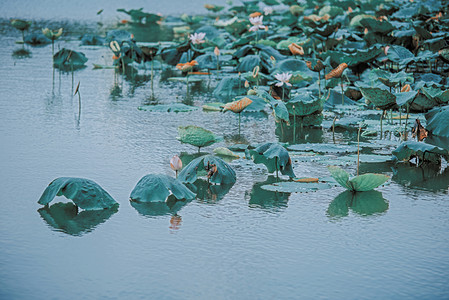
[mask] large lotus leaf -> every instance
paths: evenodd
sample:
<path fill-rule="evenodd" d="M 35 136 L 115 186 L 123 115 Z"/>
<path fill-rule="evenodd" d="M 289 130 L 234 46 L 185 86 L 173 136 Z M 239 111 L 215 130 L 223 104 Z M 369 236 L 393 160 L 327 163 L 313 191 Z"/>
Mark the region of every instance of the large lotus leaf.
<path fill-rule="evenodd" d="M 411 103 L 410 110 L 415 111 L 421 111 L 419 112 L 427 111 L 433 108 L 438 105 L 438 102 L 435 100 L 426 96 L 424 93 L 418 93 L 415 97 Z"/>
<path fill-rule="evenodd" d="M 389 87 L 393 87 L 400 83 L 403 84 L 407 82 L 411 82 L 412 83 L 414 82 L 414 78 L 413 74 L 403 71 L 395 73 L 391 73 L 387 71 L 379 69 L 375 69 L 371 71 L 371 72 L 378 77 L 378 81 L 379 80 L 387 86 Z"/>
<path fill-rule="evenodd" d="M 386 175 L 380 174 L 375 174 L 369 173 L 353 177 L 353 178 L 349 179 L 349 174 L 337 166 L 329 166 L 328 169 L 336 181 L 342 186 L 348 190 L 356 192 L 363 192 L 372 190 L 385 183 L 390 177 Z"/>
<path fill-rule="evenodd" d="M 441 161 L 441 157 L 446 158 L 444 159 L 449 160 L 449 150 L 444 149 L 439 147 L 422 142 L 410 141 L 405 141 L 398 146 L 398 148 L 392 151 L 393 158 L 399 161 L 408 161 L 417 156 L 420 162 L 427 161 L 425 162 L 435 163 L 439 164 Z"/>
<path fill-rule="evenodd" d="M 108 208 L 119 204 L 104 190 L 104 189 L 92 180 L 81 178 L 65 177 L 61 177 L 52 181 L 43 193 L 38 202 L 39 204 L 46 205 L 52 201 L 57 196 L 64 196 L 69 199 L 70 199 L 79 207 L 86 210 L 95 210 Z"/>
<path fill-rule="evenodd" d="M 72 203 L 60 203 L 62 202 L 38 209 L 38 212 L 42 218 L 49 226 L 53 227 L 56 231 L 60 231 L 73 236 L 80 236 L 86 233 L 93 231 L 99 224 L 103 223 L 119 210 L 117 205 L 110 208 L 99 210 L 89 210 L 78 212 L 78 208 Z"/>
<path fill-rule="evenodd" d="M 421 90 L 427 97 L 432 99 L 433 100 L 434 100 L 440 104 L 447 103 L 449 102 L 449 90 L 446 90 L 444 91 L 438 88 L 430 86 L 431 87 L 422 87 Z"/>
<path fill-rule="evenodd" d="M 288 58 L 287 56 L 283 55 L 278 51 L 272 47 L 267 45 L 257 44 L 255 47 L 255 48 L 260 50 L 261 53 L 265 54 L 268 58 L 273 57 L 274 57 L 276 61 L 280 61 Z"/>
<path fill-rule="evenodd" d="M 382 49 L 374 47 L 369 49 L 363 50 L 358 50 L 353 54 L 346 55 L 340 59 L 341 63 L 345 62 L 346 63 L 351 67 L 355 66 L 361 63 L 365 63 L 370 62 L 373 60 L 382 53 Z"/>
<path fill-rule="evenodd" d="M 246 72 L 253 71 L 256 66 L 260 66 L 261 62 L 261 59 L 259 55 L 249 55 L 242 58 L 236 68 L 236 71 L 241 72 Z"/>
<path fill-rule="evenodd" d="M 380 21 L 370 18 L 366 18 L 361 20 L 360 19 L 360 23 L 363 27 L 368 28 L 369 31 L 372 31 L 378 33 L 387 34 L 394 30 L 396 28 L 389 22 L 384 20 Z"/>
<path fill-rule="evenodd" d="M 223 101 L 229 101 L 235 97 L 246 93 L 246 90 L 244 86 L 245 81 L 242 77 L 236 76 L 231 77 L 226 77 L 221 80 L 213 92 L 214 97 Z"/>
<path fill-rule="evenodd" d="M 268 176 L 267 180 L 263 182 L 259 182 L 254 184 L 251 190 L 250 195 L 249 206 L 252 208 L 258 207 L 257 208 L 269 209 L 271 210 L 275 208 L 285 208 L 287 205 L 289 196 L 291 195 L 290 193 L 272 192 L 261 188 L 262 187 L 279 181 L 279 179 L 274 176 Z"/>
<path fill-rule="evenodd" d="M 178 175 L 178 179 L 183 182 L 192 183 L 196 181 L 198 172 L 204 170 L 209 171 L 207 172 L 212 173 L 209 179 L 210 182 L 218 184 L 232 184 L 236 182 L 236 175 L 234 170 L 225 162 L 221 159 L 215 156 L 209 155 L 205 155 L 197 158 L 191 161 Z"/>
<path fill-rule="evenodd" d="M 213 53 L 206 53 L 204 54 L 199 56 L 194 59 L 197 61 L 199 69 L 203 69 L 216 70 L 217 68 L 217 56 Z"/>
<path fill-rule="evenodd" d="M 289 122 L 289 113 L 285 103 L 282 101 L 277 100 L 270 103 L 273 109 L 275 118 L 278 120 L 282 120 L 286 122 Z"/>
<path fill-rule="evenodd" d="M 270 73 L 273 75 L 279 73 L 291 73 L 299 71 L 303 72 L 303 73 L 313 77 L 318 77 L 313 72 L 309 70 L 305 62 L 301 60 L 295 59 L 286 59 L 276 63 L 275 69 Z"/>
<path fill-rule="evenodd" d="M 449 106 L 445 106 L 440 108 L 437 107 L 431 110 L 425 115 L 427 122 L 426 129 L 430 131 L 434 135 L 446 137 L 449 137 Z"/>
<path fill-rule="evenodd" d="M 415 98 L 417 94 L 417 92 L 415 91 L 412 91 L 408 92 L 403 92 L 394 94 L 396 97 L 396 102 L 398 106 L 402 107 L 407 104 L 410 105 L 410 104 Z"/>
<path fill-rule="evenodd" d="M 263 185 L 261 188 L 268 191 L 287 193 L 300 192 L 298 193 L 308 192 L 312 192 L 320 190 L 332 188 L 328 183 L 316 182 L 306 183 L 308 182 L 295 182 L 290 181 L 288 182 L 278 182 L 267 185 Z"/>
<path fill-rule="evenodd" d="M 284 175 L 287 175 L 292 178 L 296 177 L 293 172 L 291 160 L 287 150 L 284 147 L 277 143 L 265 143 L 252 150 L 249 151 L 251 156 L 256 164 L 259 163 L 263 163 L 267 168 L 269 173 L 272 173 L 278 170 Z"/>
<path fill-rule="evenodd" d="M 195 198 L 195 194 L 191 192 L 188 188 L 184 186 L 180 180 L 171 177 L 166 175 L 154 174 L 150 174 L 141 178 L 132 191 L 130 197 L 131 201 L 142 202 L 165 202 L 170 194 L 170 191 L 176 199 L 180 200 L 182 199 L 191 200 Z"/>
<path fill-rule="evenodd" d="M 323 110 L 323 103 L 325 100 L 325 98 L 321 98 L 315 97 L 311 94 L 306 92 L 295 97 L 289 100 L 286 104 L 288 111 L 290 115 L 301 116 L 305 116 L 320 112 Z M 294 110 L 293 108 L 294 105 Z"/>
<path fill-rule="evenodd" d="M 365 216 L 384 212 L 388 210 L 389 206 L 388 202 L 384 199 L 381 192 L 377 191 L 372 191 L 360 192 L 356 193 L 349 191 L 344 191 L 337 196 L 329 205 L 327 212 L 330 217 L 339 217 L 348 215 L 349 207 L 354 212 Z"/>
<path fill-rule="evenodd" d="M 388 59 L 403 66 L 415 61 L 415 57 L 412 52 L 411 52 L 407 49 L 401 46 L 396 45 L 392 45 L 388 50 L 388 54 L 387 55 Z"/>
<path fill-rule="evenodd" d="M 361 87 L 359 88 L 364 97 L 372 103 L 377 107 L 383 110 L 390 109 L 396 106 L 396 96 L 391 93 L 385 90 L 383 90 L 379 88 L 363 88 Z"/>
<path fill-rule="evenodd" d="M 198 107 L 197 107 L 186 105 L 182 103 L 175 103 L 171 104 L 165 104 L 151 105 L 139 106 L 138 109 L 143 111 L 160 112 L 186 112 L 193 111 L 198 109 Z"/>
<path fill-rule="evenodd" d="M 190 125 L 188 126 L 179 126 L 178 129 L 179 136 L 177 139 L 181 141 L 181 143 L 186 143 L 198 147 L 205 147 L 214 144 L 214 143 L 222 140 L 222 137 L 216 135 L 210 131 L 198 126 Z"/>
<path fill-rule="evenodd" d="M 290 44 L 295 43 L 299 45 L 300 44 L 304 41 L 300 38 L 295 36 L 296 37 L 288 37 L 288 39 L 282 40 L 279 42 L 278 43 L 276 47 L 279 50 L 289 51 L 288 47 Z"/>
<path fill-rule="evenodd" d="M 363 25 L 361 23 L 362 20 L 367 19 L 375 19 L 375 16 L 371 15 L 364 14 L 360 14 L 353 17 L 350 22 L 349 26 L 354 27 L 363 27 Z"/>
<path fill-rule="evenodd" d="M 334 144 L 316 143 L 308 143 L 306 144 L 301 144 L 291 145 L 286 148 L 290 151 L 311 151 L 323 154 L 331 154 L 352 153 L 356 153 L 357 151 L 357 146 L 353 145 Z"/>
<path fill-rule="evenodd" d="M 323 16 L 327 14 L 331 16 L 333 18 L 339 15 L 343 15 L 344 14 L 344 10 L 341 7 L 337 6 L 325 6 L 321 8 L 319 12 L 319 16 Z"/>
<path fill-rule="evenodd" d="M 111 30 L 110 32 L 109 30 L 106 36 L 106 40 L 108 43 L 112 41 L 115 41 L 120 45 L 125 42 L 131 41 L 132 37 L 132 35 L 130 32 L 123 30 Z"/>
<path fill-rule="evenodd" d="M 54 55 L 53 60 L 55 66 L 58 67 L 64 67 L 69 68 L 73 66 L 74 68 L 84 66 L 88 59 L 85 57 L 84 53 L 64 48 L 63 48 Z"/>
<path fill-rule="evenodd" d="M 105 44 L 105 39 L 102 37 L 98 35 L 92 34 L 85 34 L 81 39 L 81 45 L 92 45 L 101 46 Z"/>

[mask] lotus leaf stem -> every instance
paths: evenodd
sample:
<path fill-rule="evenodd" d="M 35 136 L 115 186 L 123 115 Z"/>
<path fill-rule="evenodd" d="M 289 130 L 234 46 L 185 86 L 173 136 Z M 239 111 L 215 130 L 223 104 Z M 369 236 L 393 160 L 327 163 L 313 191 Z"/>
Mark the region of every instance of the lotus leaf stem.
<path fill-rule="evenodd" d="M 360 154 L 360 149 L 359 145 L 360 141 L 360 133 L 362 128 L 361 124 L 359 127 L 357 141 L 358 142 L 357 145 L 357 177 L 359 174 L 359 166 L 360 162 L 359 158 Z"/>
<path fill-rule="evenodd" d="M 294 105 L 292 106 L 293 112 L 293 142 L 295 145 L 296 135 L 296 118 L 295 111 L 295 107 Z"/>
<path fill-rule="evenodd" d="M 341 78 L 341 84 L 342 98 L 342 105 L 344 105 L 344 99 L 343 84 L 343 78 L 341 75 L 340 80 Z"/>
<path fill-rule="evenodd" d="M 334 145 L 336 143 L 335 138 L 335 122 L 337 118 L 337 116 L 335 116 L 333 120 L 332 129 L 333 141 Z"/>
<path fill-rule="evenodd" d="M 151 62 L 151 83 L 152 97 L 154 100 L 154 59 L 152 59 Z"/>
<path fill-rule="evenodd" d="M 407 141 L 407 129 L 409 114 L 409 104 L 407 104 L 407 112 L 405 125 L 404 132 L 404 141 Z"/>
<path fill-rule="evenodd" d="M 385 110 L 383 110 L 380 118 L 380 129 L 381 133 L 380 134 L 382 140 L 383 138 L 383 124 L 382 120 L 383 122 L 383 117 L 385 113 Z"/>

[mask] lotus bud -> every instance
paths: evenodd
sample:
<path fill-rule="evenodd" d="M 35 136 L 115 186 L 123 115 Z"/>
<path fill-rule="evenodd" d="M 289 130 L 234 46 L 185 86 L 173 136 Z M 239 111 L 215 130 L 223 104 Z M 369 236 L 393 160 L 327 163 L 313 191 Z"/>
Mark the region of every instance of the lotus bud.
<path fill-rule="evenodd" d="M 368 35 L 369 30 L 368 32 L 368 28 L 365 28 L 364 31 L 365 36 L 367 33 Z"/>
<path fill-rule="evenodd" d="M 412 89 L 411 88 L 409 84 L 407 84 L 403 86 L 401 90 L 401 92 L 408 92 Z"/>
<path fill-rule="evenodd" d="M 304 55 L 304 51 L 303 48 L 295 43 L 291 43 L 288 47 L 290 51 L 292 54 L 293 55 Z"/>
<path fill-rule="evenodd" d="M 352 13 L 353 11 L 354 10 L 350 7 L 348 7 L 348 11 L 347 9 L 348 13 Z"/>
<path fill-rule="evenodd" d="M 387 55 L 388 55 L 388 51 L 390 47 L 391 46 L 388 46 L 384 47 L 384 54 Z"/>
<path fill-rule="evenodd" d="M 220 52 L 218 47 L 215 47 L 214 52 L 215 55 L 218 56 L 220 55 Z"/>
<path fill-rule="evenodd" d="M 182 169 L 182 162 L 178 155 L 174 155 L 170 160 L 170 167 L 174 170 L 176 174 L 176 179 L 177 177 L 178 171 Z"/>
<path fill-rule="evenodd" d="M 253 78 L 257 78 L 257 77 L 259 73 L 260 68 L 261 67 L 257 66 L 253 69 L 252 76 Z"/>
<path fill-rule="evenodd" d="M 244 84 L 245 88 L 249 88 L 250 86 L 248 81 L 246 79 Z"/>

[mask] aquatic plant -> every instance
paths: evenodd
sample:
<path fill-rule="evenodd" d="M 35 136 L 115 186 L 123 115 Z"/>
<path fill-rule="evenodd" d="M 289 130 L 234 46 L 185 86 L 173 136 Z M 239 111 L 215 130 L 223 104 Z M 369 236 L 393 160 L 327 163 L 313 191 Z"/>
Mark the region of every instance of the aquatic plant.
<path fill-rule="evenodd" d="M 60 38 L 63 32 L 63 28 L 60 28 L 56 31 L 51 30 L 47 28 L 43 29 L 42 28 L 42 33 L 49 39 L 51 40 L 52 46 L 52 55 L 54 58 L 54 41 Z"/>
<path fill-rule="evenodd" d="M 198 126 L 190 125 L 188 126 L 179 126 L 178 129 L 179 137 L 176 138 L 182 143 L 186 143 L 198 147 L 198 151 L 199 153 L 201 148 L 211 145 L 223 139 L 222 137 L 216 135 L 210 131 Z"/>
<path fill-rule="evenodd" d="M 11 19 L 10 21 L 12 26 L 17 29 L 21 31 L 22 35 L 22 43 L 26 42 L 25 41 L 24 35 L 24 31 L 28 30 L 32 23 L 31 21 L 28 21 L 20 19 Z"/>
<path fill-rule="evenodd" d="M 130 201 L 143 203 L 148 202 L 166 202 L 169 196 L 172 195 L 178 200 L 191 200 L 195 198 L 195 194 L 193 193 L 186 187 L 179 180 L 166 175 L 154 174 L 148 174 L 140 179 L 134 188 L 130 195 Z"/>
<path fill-rule="evenodd" d="M 296 177 L 293 171 L 292 164 L 288 151 L 284 147 L 277 143 L 265 143 L 250 151 L 249 150 L 249 154 L 255 163 L 260 163 L 264 164 L 267 168 L 269 173 L 276 172 L 277 177 L 279 170 L 283 175 L 287 175 L 291 178 Z"/>
<path fill-rule="evenodd" d="M 250 105 L 253 101 L 247 97 L 243 97 L 245 98 L 229 103 L 225 104 L 223 108 L 223 112 L 229 111 L 228 110 L 238 114 L 239 116 L 239 133 L 240 133 L 241 113 L 244 109 Z"/>
<path fill-rule="evenodd" d="M 178 155 L 174 155 L 170 160 L 170 165 L 171 169 L 175 171 L 176 177 L 177 179 L 178 175 L 178 170 L 179 172 L 182 168 L 182 162 Z"/>
<path fill-rule="evenodd" d="M 191 161 L 180 173 L 178 178 L 181 182 L 192 183 L 197 180 L 198 172 L 202 171 L 206 171 L 206 175 L 208 182 L 219 184 L 232 184 L 236 182 L 236 174 L 232 167 L 225 162 L 221 159 L 215 156 L 210 155 L 206 155 L 197 158 Z"/>

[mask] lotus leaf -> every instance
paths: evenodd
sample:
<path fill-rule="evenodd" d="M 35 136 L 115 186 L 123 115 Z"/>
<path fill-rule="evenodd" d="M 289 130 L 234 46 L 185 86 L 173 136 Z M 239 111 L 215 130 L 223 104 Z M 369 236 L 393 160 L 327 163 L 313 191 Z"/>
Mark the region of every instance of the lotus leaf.
<path fill-rule="evenodd" d="M 449 102 L 449 90 L 442 91 L 441 89 L 433 87 L 422 87 L 421 90 L 427 97 L 439 103 L 440 104 Z"/>
<path fill-rule="evenodd" d="M 375 19 L 375 16 L 364 14 L 359 14 L 361 15 L 357 15 L 352 18 L 349 25 L 352 27 L 363 27 L 363 25 L 361 23 L 362 20 L 367 19 Z"/>
<path fill-rule="evenodd" d="M 221 159 L 215 156 L 210 155 L 206 155 L 197 158 L 191 161 L 178 175 L 178 179 L 183 182 L 192 183 L 197 180 L 197 173 L 204 170 L 208 172 L 208 178 L 211 183 L 220 184 L 232 184 L 236 182 L 236 175 L 234 169 Z"/>
<path fill-rule="evenodd" d="M 396 99 L 395 95 L 385 90 L 383 90 L 379 88 L 364 88 L 360 87 L 360 90 L 365 98 L 367 100 L 374 104 L 377 107 L 383 110 L 390 109 L 396 106 Z"/>
<path fill-rule="evenodd" d="M 246 88 L 245 90 L 244 84 L 245 80 L 241 77 L 236 76 L 232 77 L 226 77 L 221 80 L 213 92 L 214 97 L 219 99 L 223 101 L 227 101 L 235 97 L 243 94 L 246 93 Z"/>
<path fill-rule="evenodd" d="M 208 146 L 214 144 L 214 143 L 222 140 L 222 137 L 216 135 L 210 131 L 200 127 L 192 125 L 187 126 L 179 126 L 178 129 L 179 136 L 177 139 L 181 141 L 181 143 L 186 143 L 200 148 Z"/>
<path fill-rule="evenodd" d="M 191 106 L 180 103 L 174 103 L 172 104 L 167 104 L 151 105 L 139 106 L 138 108 L 139 110 L 155 112 L 186 112 L 193 111 L 198 109 L 198 107 Z"/>
<path fill-rule="evenodd" d="M 92 180 L 81 178 L 65 177 L 61 177 L 52 181 L 43 193 L 38 202 L 40 205 L 46 205 L 52 201 L 57 196 L 64 196 L 69 199 L 70 199 L 79 207 L 86 210 L 98 210 L 112 207 L 118 204 L 104 189 Z"/>
<path fill-rule="evenodd" d="M 240 62 L 236 68 L 237 71 L 240 72 L 247 72 L 251 71 L 251 73 L 256 66 L 260 66 L 261 62 L 261 59 L 259 55 L 248 55 L 239 60 L 241 61 Z"/>
<path fill-rule="evenodd" d="M 386 175 L 380 174 L 375 174 L 369 173 L 353 177 L 353 178 L 349 179 L 349 174 L 345 171 L 339 167 L 335 166 L 328 166 L 328 170 L 329 170 L 332 176 L 339 184 L 345 188 L 350 191 L 357 192 L 364 192 L 372 190 L 378 187 L 386 182 L 390 177 Z"/>
<path fill-rule="evenodd" d="M 263 182 L 259 182 L 254 184 L 250 193 L 249 207 L 254 208 L 271 209 L 278 208 L 285 208 L 287 205 L 288 199 L 291 194 L 289 193 L 274 192 L 262 189 L 262 187 L 270 184 L 278 182 L 278 179 L 274 176 L 268 176 L 267 180 Z"/>
<path fill-rule="evenodd" d="M 323 16 L 327 14 L 332 18 L 336 17 L 338 15 L 342 15 L 344 14 L 344 10 L 341 7 L 337 6 L 325 6 L 321 8 L 319 12 L 319 16 Z"/>
<path fill-rule="evenodd" d="M 253 95 L 250 95 L 246 96 L 240 96 L 235 98 L 235 101 L 238 101 L 246 97 L 247 98 L 248 98 L 252 101 L 243 111 L 243 113 L 248 112 L 259 112 L 264 111 L 267 105 L 268 105 L 266 101 L 263 99 L 257 96 Z"/>
<path fill-rule="evenodd" d="M 93 210 L 95 211 L 87 210 L 78 212 L 78 208 L 72 203 L 63 203 L 56 203 L 50 206 L 46 206 L 38 210 L 38 212 L 42 218 L 46 223 L 57 231 L 61 231 L 69 235 L 78 236 L 88 233 L 94 230 L 99 224 L 103 223 L 119 210 L 117 205 L 110 208 L 99 210 Z"/>
<path fill-rule="evenodd" d="M 403 107 L 405 106 L 403 105 L 410 105 L 411 103 L 415 98 L 417 94 L 417 92 L 415 91 L 411 91 L 409 92 L 403 92 L 394 94 L 396 98 L 396 102 L 398 106 Z"/>
<path fill-rule="evenodd" d="M 216 155 L 221 156 L 236 158 L 239 158 L 239 155 L 237 155 L 230 150 L 230 149 L 223 147 L 217 147 L 219 148 L 215 148 L 213 151 Z"/>
<path fill-rule="evenodd" d="M 357 152 L 357 146 L 351 145 L 334 144 L 316 143 L 308 143 L 306 144 L 301 144 L 291 145 L 286 148 L 290 151 L 312 151 L 317 153 L 328 154 L 350 153 L 354 153 Z"/>
<path fill-rule="evenodd" d="M 180 200 L 182 199 L 191 200 L 195 198 L 195 194 L 185 187 L 180 180 L 171 177 L 166 175 L 154 174 L 148 174 L 140 179 L 136 185 L 131 193 L 130 198 L 131 201 L 140 202 L 165 202 L 170 194 L 171 193 L 176 199 Z"/>
<path fill-rule="evenodd" d="M 328 189 L 332 187 L 328 183 L 316 182 L 294 182 L 278 182 L 267 185 L 263 185 L 261 188 L 268 191 L 287 193 L 293 193 L 314 192 L 319 190 Z"/>
<path fill-rule="evenodd" d="M 51 40 L 46 37 L 43 33 L 33 33 L 26 35 L 23 42 L 31 45 L 45 45 L 51 43 Z"/>
<path fill-rule="evenodd" d="M 384 20 L 380 21 L 370 18 L 365 18 L 361 20 L 360 19 L 360 23 L 363 27 L 368 28 L 369 31 L 372 31 L 378 33 L 385 34 L 385 35 L 393 31 L 396 28 L 389 22 Z"/>
<path fill-rule="evenodd" d="M 449 137 L 449 106 L 445 106 L 440 108 L 436 107 L 428 112 L 425 116 L 427 121 L 426 129 L 430 131 L 434 135 L 438 136 Z M 449 144 L 447 147 L 449 148 Z"/>
<path fill-rule="evenodd" d="M 82 67 L 86 63 L 88 59 L 85 57 L 84 53 L 64 48 L 58 52 L 54 55 L 53 60 L 55 66 L 59 68 L 72 68 L 70 67 L 77 68 Z"/>
<path fill-rule="evenodd" d="M 284 175 L 288 175 L 291 179 L 292 178 L 296 177 L 293 172 L 292 163 L 288 151 L 284 147 L 277 143 L 265 143 L 252 150 L 248 151 L 256 164 L 263 163 L 267 168 L 269 173 L 272 173 L 278 170 Z"/>
<path fill-rule="evenodd" d="M 189 76 L 188 78 L 186 77 L 171 77 L 166 80 L 174 82 L 193 83 L 199 83 L 203 81 L 204 79 L 198 76 Z"/>
<path fill-rule="evenodd" d="M 301 116 L 305 116 L 321 112 L 323 109 L 323 103 L 326 99 L 315 97 L 309 93 L 304 93 L 301 95 L 299 95 L 289 100 L 286 104 L 288 111 L 290 115 Z M 293 108 L 294 105 L 294 110 Z"/>
<path fill-rule="evenodd" d="M 392 61 L 401 65 L 401 66 L 405 66 L 412 62 L 414 62 L 415 58 L 415 57 L 412 52 L 411 52 L 407 49 L 401 46 L 396 45 L 392 45 L 389 49 L 388 52 L 387 57 Z"/>
<path fill-rule="evenodd" d="M 449 150 L 445 149 L 432 145 L 423 142 L 409 141 L 405 141 L 398 146 L 398 148 L 393 151 L 392 150 L 393 158 L 399 161 L 408 161 L 417 156 L 420 162 L 427 162 L 440 164 L 442 157 L 449 161 Z"/>

